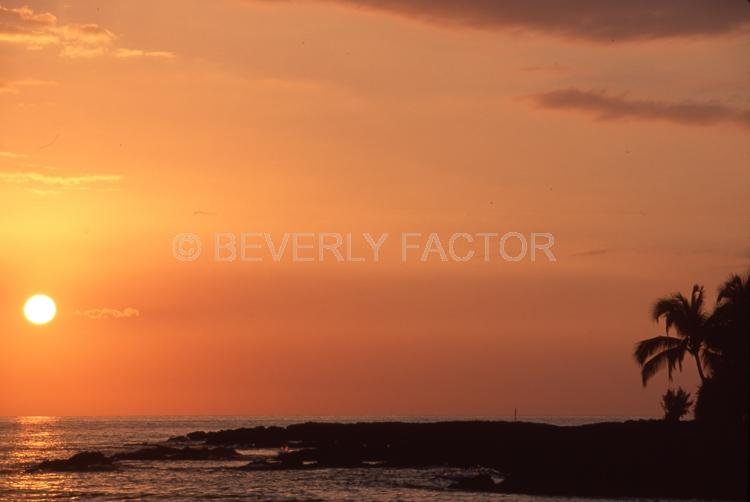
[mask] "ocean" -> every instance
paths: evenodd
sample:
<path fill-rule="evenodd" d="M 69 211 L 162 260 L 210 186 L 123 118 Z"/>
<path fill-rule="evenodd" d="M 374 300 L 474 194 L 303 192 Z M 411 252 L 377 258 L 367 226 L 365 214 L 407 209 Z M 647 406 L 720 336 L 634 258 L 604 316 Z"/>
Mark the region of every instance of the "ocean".
<path fill-rule="evenodd" d="M 42 460 L 66 458 L 78 452 L 95 450 L 110 454 L 166 441 L 170 437 L 198 430 L 214 430 L 263 425 L 284 425 L 308 421 L 348 422 L 393 420 L 428 422 L 450 418 L 381 417 L 377 418 L 307 417 L 281 418 L 236 417 L 0 417 L 0 500 L 100 499 L 105 500 L 149 499 L 170 500 L 220 499 L 229 500 L 296 501 L 303 500 L 420 501 L 503 500 L 525 502 L 533 500 L 573 500 L 564 498 L 472 493 L 447 490 L 449 483 L 468 473 L 466 469 L 444 468 L 416 469 L 324 469 L 304 471 L 243 471 L 235 469 L 248 461 L 127 461 L 119 471 L 79 473 L 29 473 L 26 469 Z M 523 420 L 568 425 L 605 421 L 621 421 L 625 418 L 601 417 L 523 417 Z M 241 450 L 258 455 L 271 455 L 276 452 L 265 450 Z"/>

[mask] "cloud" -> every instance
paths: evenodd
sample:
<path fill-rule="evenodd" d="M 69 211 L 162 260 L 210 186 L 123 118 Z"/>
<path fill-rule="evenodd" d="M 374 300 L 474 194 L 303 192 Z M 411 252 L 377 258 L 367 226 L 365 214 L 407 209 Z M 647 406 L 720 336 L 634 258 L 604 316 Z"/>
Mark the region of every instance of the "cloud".
<path fill-rule="evenodd" d="M 632 119 L 650 121 L 665 121 L 679 124 L 699 126 L 722 124 L 731 124 L 745 128 L 750 128 L 750 111 L 730 107 L 718 102 L 708 101 L 688 101 L 674 102 L 659 100 L 647 100 L 629 99 L 626 94 L 609 94 L 605 91 L 591 90 L 582 90 L 575 88 L 568 88 L 534 95 L 530 98 L 539 106 L 544 108 L 576 111 L 590 115 L 599 120 L 608 121 L 626 119 Z"/>
<path fill-rule="evenodd" d="M 569 256 L 571 257 L 586 257 L 599 256 L 613 253 L 618 250 L 607 248 L 603 248 L 601 249 L 595 249 L 579 252 L 574 253 Z"/>
<path fill-rule="evenodd" d="M 49 13 L 36 13 L 30 7 L 7 8 L 0 4 L 0 42 L 6 42 L 26 45 L 30 48 L 37 48 L 57 42 L 57 38 L 53 31 L 57 24 L 57 18 Z"/>
<path fill-rule="evenodd" d="M 531 65 L 520 68 L 520 71 L 530 73 L 565 73 L 570 71 L 568 67 L 556 63 L 549 65 Z"/>
<path fill-rule="evenodd" d="M 331 0 L 355 8 L 387 12 L 435 25 L 487 29 L 520 29 L 554 34 L 568 38 L 581 39 L 597 42 L 626 41 L 678 36 L 715 35 L 732 32 L 750 23 L 747 2 L 740 0 L 635 0 L 614 2 L 599 0 L 535 0 L 474 0 L 470 1 L 448 0 Z"/>
<path fill-rule="evenodd" d="M 0 151 L 0 158 L 11 159 L 22 159 L 28 157 L 28 155 L 20 153 L 4 151 Z"/>
<path fill-rule="evenodd" d="M 80 310 L 76 311 L 77 315 L 86 317 L 90 319 L 108 319 L 112 318 L 116 319 L 123 318 L 134 318 L 140 316 L 140 310 L 131 307 L 127 307 L 121 310 L 109 308 L 98 308 L 81 311 Z"/>
<path fill-rule="evenodd" d="M 109 51 L 116 38 L 112 32 L 95 24 L 70 24 L 59 27 L 58 31 L 62 46 L 61 55 L 68 57 L 89 57 L 102 55 Z"/>
<path fill-rule="evenodd" d="M 51 46 L 59 47 L 61 56 L 73 58 L 113 55 L 117 57 L 142 57 L 153 57 L 157 54 L 161 57 L 175 57 L 172 53 L 161 51 L 144 51 L 136 49 L 115 48 L 116 35 L 109 30 L 95 23 L 79 23 L 60 24 L 53 14 L 44 12 L 39 13 L 28 7 L 11 8 L 0 5 L 0 42 L 20 45 L 32 50 L 38 50 Z"/>
<path fill-rule="evenodd" d="M 30 27 L 37 28 L 41 28 L 55 25 L 57 21 L 56 17 L 50 13 L 35 13 L 30 7 L 26 6 L 15 8 L 6 8 L 0 4 L 0 22 L 11 25 L 15 24 L 23 24 Z"/>
<path fill-rule="evenodd" d="M 93 188 L 101 188 L 102 184 L 118 182 L 123 179 L 123 175 L 109 174 L 92 174 L 72 176 L 58 175 L 52 175 L 36 172 L 0 172 L 0 182 L 15 184 L 30 185 L 32 189 L 38 192 L 49 193 L 47 189 L 66 190 L 87 190 Z"/>
<path fill-rule="evenodd" d="M 174 53 L 166 51 L 146 51 L 135 49 L 129 49 L 121 48 L 114 52 L 114 55 L 119 58 L 147 57 L 154 58 L 172 59 L 177 56 Z"/>
<path fill-rule="evenodd" d="M 19 80 L 5 81 L 0 81 L 0 94 L 8 93 L 13 94 L 17 94 L 21 92 L 22 88 L 26 87 L 49 86 L 56 85 L 58 82 L 46 80 L 24 79 Z"/>

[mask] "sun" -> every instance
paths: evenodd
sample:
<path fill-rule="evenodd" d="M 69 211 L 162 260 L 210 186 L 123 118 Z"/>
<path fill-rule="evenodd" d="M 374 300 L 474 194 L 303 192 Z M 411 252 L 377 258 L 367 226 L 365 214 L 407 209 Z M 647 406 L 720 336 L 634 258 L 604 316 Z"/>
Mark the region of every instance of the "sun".
<path fill-rule="evenodd" d="M 56 316 L 57 310 L 54 300 L 48 296 L 43 294 L 37 294 L 32 296 L 25 302 L 23 310 L 27 320 L 33 324 L 37 325 L 41 325 L 49 323 Z"/>

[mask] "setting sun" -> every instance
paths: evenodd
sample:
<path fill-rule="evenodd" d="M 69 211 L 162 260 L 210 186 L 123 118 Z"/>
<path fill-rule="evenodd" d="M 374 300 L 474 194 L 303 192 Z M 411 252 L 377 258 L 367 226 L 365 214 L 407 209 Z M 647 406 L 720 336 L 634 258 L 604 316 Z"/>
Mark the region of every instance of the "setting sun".
<path fill-rule="evenodd" d="M 33 324 L 40 325 L 49 323 L 55 316 L 57 311 L 55 303 L 48 295 L 38 294 L 30 297 L 26 302 L 24 306 L 24 314 L 27 320 Z"/>

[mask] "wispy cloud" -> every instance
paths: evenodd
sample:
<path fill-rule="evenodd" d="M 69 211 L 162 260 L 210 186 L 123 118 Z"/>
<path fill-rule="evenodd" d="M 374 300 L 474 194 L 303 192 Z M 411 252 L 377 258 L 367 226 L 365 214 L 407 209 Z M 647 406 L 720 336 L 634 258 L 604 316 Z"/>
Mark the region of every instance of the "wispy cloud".
<path fill-rule="evenodd" d="M 109 191 L 113 190 L 112 184 L 122 180 L 124 176 L 116 174 L 53 175 L 45 173 L 35 172 L 0 172 L 0 182 L 10 184 L 25 185 L 35 193 L 42 195 L 47 195 L 67 190 L 104 190 Z"/>
<path fill-rule="evenodd" d="M 28 158 L 28 155 L 21 153 L 12 152 L 6 151 L 0 151 L 0 158 L 17 160 L 18 159 Z"/>
<path fill-rule="evenodd" d="M 567 67 L 556 63 L 549 65 L 531 65 L 520 68 L 520 71 L 528 73 L 565 73 L 571 70 Z"/>
<path fill-rule="evenodd" d="M 130 58 L 141 57 L 154 58 L 171 59 L 175 57 L 174 53 L 166 51 L 147 51 L 136 49 L 130 49 L 120 48 L 122 49 L 117 49 L 114 53 L 115 56 L 119 58 Z"/>
<path fill-rule="evenodd" d="M 75 314 L 92 319 L 110 319 L 133 318 L 140 317 L 140 312 L 137 308 L 127 307 L 123 309 L 103 308 L 95 308 L 82 311 L 78 310 Z"/>
<path fill-rule="evenodd" d="M 151 57 L 172 58 L 174 54 L 164 51 L 144 51 L 137 49 L 118 48 L 114 45 L 117 37 L 113 32 L 95 23 L 76 23 L 60 24 L 56 16 L 47 12 L 37 12 L 29 7 L 6 7 L 0 4 L 0 42 L 20 45 L 32 50 L 38 50 L 48 47 L 59 47 L 61 56 L 74 58 L 107 55 L 118 57 Z"/>
<path fill-rule="evenodd" d="M 58 82 L 46 80 L 26 79 L 19 79 L 21 80 L 0 81 L 0 94 L 19 94 L 24 87 L 32 87 L 56 85 Z"/>
<path fill-rule="evenodd" d="M 634 0 L 617 2 L 597 0 L 571 0 L 564 2 L 557 0 L 475 0 L 469 1 L 447 0 L 334 0 L 339 3 L 356 8 L 386 12 L 436 25 L 466 27 L 485 29 L 520 29 L 553 34 L 569 38 L 605 43 L 679 36 L 716 35 L 728 33 L 750 24 L 746 2 L 739 0 L 689 0 L 675 1 Z"/>
<path fill-rule="evenodd" d="M 600 256 L 610 254 L 617 251 L 616 249 L 606 248 L 600 249 L 594 249 L 573 253 L 569 256 L 574 257 L 587 257 Z"/>
<path fill-rule="evenodd" d="M 702 126 L 720 124 L 730 124 L 750 129 L 750 110 L 738 109 L 714 101 L 670 101 L 660 100 L 630 99 L 627 94 L 613 94 L 598 90 L 582 90 L 575 88 L 569 88 L 534 95 L 530 97 L 538 106 L 548 109 L 568 110 L 588 114 L 598 120 L 609 121 L 627 119 L 654 121 L 665 121 L 678 124 Z"/>

